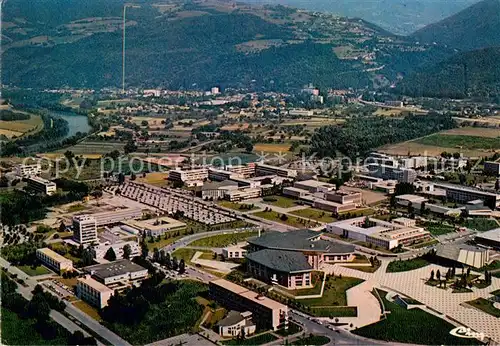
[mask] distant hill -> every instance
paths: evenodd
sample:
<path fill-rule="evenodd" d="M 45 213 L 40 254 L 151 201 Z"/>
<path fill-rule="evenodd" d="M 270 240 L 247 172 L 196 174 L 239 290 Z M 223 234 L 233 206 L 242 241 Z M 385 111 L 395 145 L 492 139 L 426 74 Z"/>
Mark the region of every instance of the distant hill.
<path fill-rule="evenodd" d="M 427 66 L 410 75 L 402 81 L 395 91 L 407 95 L 419 96 L 463 98 L 469 95 L 476 96 L 491 97 L 500 103 L 500 47 L 493 47 L 461 53 L 432 66 Z"/>
<path fill-rule="evenodd" d="M 293 0 L 247 0 L 247 2 L 254 3 L 281 4 L 313 11 L 318 11 L 327 12 L 350 17 L 358 17 L 376 24 L 389 31 L 395 34 L 402 35 L 408 35 L 425 26 L 434 23 L 454 14 L 477 2 L 477 0 L 377 0 Z"/>
<path fill-rule="evenodd" d="M 454 15 L 436 23 L 427 26 L 415 32 L 410 37 L 422 42 L 443 44 L 461 50 L 470 50 L 496 46 L 500 46 L 500 0 L 484 0 L 465 9 Z"/>

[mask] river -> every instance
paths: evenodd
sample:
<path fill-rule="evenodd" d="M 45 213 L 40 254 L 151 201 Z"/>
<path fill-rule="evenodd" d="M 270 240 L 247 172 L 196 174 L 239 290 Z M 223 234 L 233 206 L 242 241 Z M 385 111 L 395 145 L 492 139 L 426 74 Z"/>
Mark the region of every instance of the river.
<path fill-rule="evenodd" d="M 66 136 L 61 139 L 65 139 L 74 136 L 78 132 L 84 133 L 89 133 L 92 129 L 89 123 L 87 116 L 69 112 L 53 111 L 49 111 L 51 115 L 55 115 L 62 118 L 68 122 L 69 130 Z"/>

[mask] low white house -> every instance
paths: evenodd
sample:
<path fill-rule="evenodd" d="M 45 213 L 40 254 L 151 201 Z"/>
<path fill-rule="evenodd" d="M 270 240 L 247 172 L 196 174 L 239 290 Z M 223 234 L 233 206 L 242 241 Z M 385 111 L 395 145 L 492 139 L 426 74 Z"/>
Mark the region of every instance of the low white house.
<path fill-rule="evenodd" d="M 252 313 L 248 311 L 240 312 L 232 310 L 228 314 L 225 318 L 218 323 L 219 330 L 219 334 L 223 337 L 235 337 L 239 336 L 243 332 L 244 335 L 247 336 L 255 333 L 256 328 L 255 324 L 251 321 Z"/>

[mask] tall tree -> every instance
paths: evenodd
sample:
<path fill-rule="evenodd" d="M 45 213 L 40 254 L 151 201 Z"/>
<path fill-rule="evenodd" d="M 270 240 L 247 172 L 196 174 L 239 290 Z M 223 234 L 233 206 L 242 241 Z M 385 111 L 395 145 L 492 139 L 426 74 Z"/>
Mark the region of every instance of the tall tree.
<path fill-rule="evenodd" d="M 116 254 L 111 246 L 107 251 L 104 257 L 104 259 L 108 260 L 109 261 L 115 261 L 116 259 Z"/>
<path fill-rule="evenodd" d="M 123 248 L 123 258 L 128 259 L 130 259 L 131 258 L 132 250 L 130 245 L 128 244 L 126 244 Z"/>

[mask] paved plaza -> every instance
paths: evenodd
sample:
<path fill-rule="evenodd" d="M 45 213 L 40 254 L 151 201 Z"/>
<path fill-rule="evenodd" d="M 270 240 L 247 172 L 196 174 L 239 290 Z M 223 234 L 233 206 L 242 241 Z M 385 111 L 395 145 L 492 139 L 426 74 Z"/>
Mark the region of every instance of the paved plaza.
<path fill-rule="evenodd" d="M 373 287 L 389 290 L 414 298 L 440 314 L 452 323 L 465 326 L 482 333 L 500 344 L 500 319 L 463 303 L 482 297 L 486 299 L 492 297 L 491 292 L 500 289 L 500 279 L 493 277 L 491 286 L 483 289 L 472 288 L 473 292 L 467 293 L 452 293 L 452 289 L 442 289 L 424 284 L 429 279 L 431 270 L 437 271 L 439 269 L 441 273 L 446 273 L 448 268 L 433 264 L 414 270 L 396 273 L 385 273 L 389 261 L 382 261 L 382 266 L 374 273 L 366 273 L 337 264 L 324 264 L 324 269 L 327 273 L 360 278 L 366 280 L 363 284 L 357 286 L 347 291 L 348 305 L 357 306 L 359 315 L 352 323 L 359 327 L 371 323 L 375 315 L 370 309 L 375 309 L 370 296 L 376 300 L 370 292 Z M 380 315 L 380 308 L 377 301 L 376 311 Z M 483 274 L 472 272 L 474 274 Z"/>

